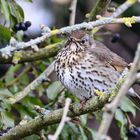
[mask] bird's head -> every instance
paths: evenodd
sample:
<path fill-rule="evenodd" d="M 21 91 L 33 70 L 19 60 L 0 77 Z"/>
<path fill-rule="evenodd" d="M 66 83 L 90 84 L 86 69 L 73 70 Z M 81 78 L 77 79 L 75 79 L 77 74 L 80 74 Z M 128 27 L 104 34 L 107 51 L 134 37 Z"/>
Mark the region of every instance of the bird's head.
<path fill-rule="evenodd" d="M 82 50 L 83 50 L 92 45 L 94 41 L 92 37 L 88 34 L 86 32 L 79 30 L 81 31 L 76 31 L 72 32 L 68 38 L 69 46 L 69 48 L 73 51 L 77 51 L 75 52 Z"/>

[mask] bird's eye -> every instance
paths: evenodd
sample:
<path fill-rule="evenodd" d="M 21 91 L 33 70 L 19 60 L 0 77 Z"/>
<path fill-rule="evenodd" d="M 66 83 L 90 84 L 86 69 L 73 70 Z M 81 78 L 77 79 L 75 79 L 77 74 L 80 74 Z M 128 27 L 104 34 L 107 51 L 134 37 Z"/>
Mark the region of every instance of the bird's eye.
<path fill-rule="evenodd" d="M 80 43 L 81 45 L 85 44 L 87 40 L 85 39 L 81 40 Z"/>

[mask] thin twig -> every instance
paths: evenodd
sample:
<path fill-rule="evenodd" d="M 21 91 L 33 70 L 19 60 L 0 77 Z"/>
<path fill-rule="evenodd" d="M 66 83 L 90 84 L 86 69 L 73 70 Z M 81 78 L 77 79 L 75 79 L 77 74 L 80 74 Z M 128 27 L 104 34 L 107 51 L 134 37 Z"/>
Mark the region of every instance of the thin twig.
<path fill-rule="evenodd" d="M 99 15 L 103 16 L 103 15 L 107 9 L 108 6 L 111 0 L 97 0 L 96 4 L 95 5 L 89 14 L 86 15 L 86 16 L 88 19 L 88 21 L 96 20 L 96 16 Z"/>
<path fill-rule="evenodd" d="M 16 78 L 5 85 L 6 88 L 11 86 L 18 82 L 24 74 L 25 74 L 32 68 L 31 65 L 29 65 L 24 68 L 24 69 Z"/>
<path fill-rule="evenodd" d="M 120 15 L 130 7 L 138 1 L 139 0 L 128 0 L 126 1 L 117 8 L 115 12 L 110 16 L 112 17 L 118 17 Z"/>
<path fill-rule="evenodd" d="M 135 4 L 138 0 L 128 0 L 126 1 L 115 10 L 117 11 L 113 12 L 113 14 L 109 17 L 115 18 L 119 16 L 130 7 Z M 99 31 L 103 26 L 101 26 L 97 28 L 96 29 L 94 32 L 95 33 Z"/>
<path fill-rule="evenodd" d="M 36 89 L 36 87 L 42 83 L 42 80 L 43 82 L 45 78 L 46 80 L 46 76 L 47 77 L 53 72 L 54 68 L 54 64 L 56 62 L 51 63 L 53 64 L 50 64 L 48 68 L 38 77 L 26 87 L 25 86 L 24 90 L 17 93 L 16 94 L 15 96 L 9 99 L 11 104 L 13 104 L 19 101 L 29 94 L 30 92 Z"/>
<path fill-rule="evenodd" d="M 65 102 L 65 106 L 63 110 L 63 115 L 59 125 L 54 135 L 50 135 L 48 136 L 49 140 L 57 140 L 66 122 L 67 122 L 71 119 L 68 117 L 67 116 L 68 112 L 71 101 L 71 99 L 70 98 L 66 98 Z"/>
<path fill-rule="evenodd" d="M 127 119 L 129 126 L 133 125 L 132 124 L 131 120 L 127 113 L 125 111 L 125 115 Z"/>
<path fill-rule="evenodd" d="M 103 119 L 99 128 L 96 140 L 100 140 L 102 135 L 106 135 L 108 131 L 112 121 L 114 114 L 116 110 L 119 105 L 122 98 L 128 91 L 132 85 L 135 81 L 136 79 L 137 71 L 139 70 L 140 66 L 140 45 L 139 43 L 138 48 L 136 52 L 136 55 L 134 59 L 134 62 L 126 79 L 124 82 L 124 83 L 121 87 L 116 97 L 111 103 L 106 105 L 105 108 L 106 108 L 104 113 L 103 115 Z"/>
<path fill-rule="evenodd" d="M 74 25 L 75 23 L 76 9 L 77 4 L 77 0 L 72 0 L 71 3 L 71 5 L 69 9 L 70 11 L 70 16 L 69 25 Z"/>

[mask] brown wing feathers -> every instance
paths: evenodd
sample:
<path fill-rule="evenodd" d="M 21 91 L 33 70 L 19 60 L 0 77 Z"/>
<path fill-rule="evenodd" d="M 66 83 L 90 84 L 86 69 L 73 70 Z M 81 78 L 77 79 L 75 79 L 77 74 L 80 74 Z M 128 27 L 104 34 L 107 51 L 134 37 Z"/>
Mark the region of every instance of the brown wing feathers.
<path fill-rule="evenodd" d="M 125 67 L 129 66 L 128 65 L 123 58 L 122 58 L 110 50 L 103 44 L 99 42 L 96 42 L 96 47 L 93 47 L 89 48 L 90 52 L 97 56 L 101 61 L 105 61 L 106 62 L 105 64 L 113 66 L 117 71 L 122 71 Z"/>

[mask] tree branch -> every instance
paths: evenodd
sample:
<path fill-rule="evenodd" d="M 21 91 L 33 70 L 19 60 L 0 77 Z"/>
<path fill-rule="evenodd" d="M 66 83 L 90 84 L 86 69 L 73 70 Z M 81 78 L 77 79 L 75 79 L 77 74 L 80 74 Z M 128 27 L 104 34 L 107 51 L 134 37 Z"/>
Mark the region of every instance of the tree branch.
<path fill-rule="evenodd" d="M 125 1 L 122 5 L 120 5 L 117 9 L 111 16 L 112 17 L 118 17 L 120 15 L 126 10 L 138 1 L 139 0 L 129 0 Z"/>
<path fill-rule="evenodd" d="M 128 0 L 125 2 L 117 8 L 115 12 L 113 12 L 113 14 L 109 17 L 115 18 L 122 14 L 122 13 L 130 7 L 137 2 L 139 1 L 137 0 Z M 101 26 L 97 28 L 96 28 L 94 32 L 95 33 L 101 29 L 103 27 Z"/>
<path fill-rule="evenodd" d="M 96 16 L 99 15 L 101 15 L 102 16 L 105 12 L 106 11 L 109 4 L 111 0 L 97 0 L 96 4 L 95 5 L 89 14 L 88 14 L 85 16 L 89 19 L 87 20 L 90 21 L 96 20 Z"/>
<path fill-rule="evenodd" d="M 59 43 L 52 44 L 40 49 L 36 52 L 33 50 L 28 50 L 24 51 L 24 50 L 16 52 L 11 52 L 11 54 L 7 59 L 3 57 L 2 56 L 1 54 L 0 56 L 0 63 L 3 64 L 10 63 L 14 63 L 14 61 L 17 61 L 17 63 L 21 63 L 26 62 L 34 61 L 50 57 L 55 56 L 60 49 L 61 47 L 62 49 L 62 44 L 65 42 L 61 41 L 63 42 L 57 42 Z"/>
<path fill-rule="evenodd" d="M 24 91 L 21 91 L 15 94 L 15 96 L 8 99 L 12 105 L 13 104 L 14 104 L 19 101 L 25 97 L 32 91 L 36 89 L 36 87 L 42 83 L 42 80 L 43 82 L 46 78 L 47 77 L 53 72 L 54 68 L 54 63 L 56 62 L 54 62 L 50 65 L 49 66 L 40 76 L 39 76 L 32 82 L 26 87 L 22 90 Z"/>
<path fill-rule="evenodd" d="M 41 42 L 45 40 L 51 36 L 54 35 L 64 34 L 65 32 L 65 34 L 70 33 L 73 31 L 79 30 L 81 29 L 85 29 L 90 30 L 94 28 L 95 27 L 102 26 L 100 25 L 112 24 L 123 23 L 128 26 L 131 27 L 131 24 L 138 23 L 140 22 L 140 17 L 132 16 L 134 17 L 122 18 L 102 18 L 98 20 L 90 22 L 85 22 L 78 24 L 66 27 L 64 27 L 60 29 L 53 30 L 49 32 L 43 34 L 42 36 L 28 42 L 21 42 L 16 44 L 15 42 L 14 46 L 8 45 L 7 47 L 0 49 L 0 59 L 3 58 L 5 59 L 5 63 L 6 59 L 9 59 L 9 56 L 11 58 L 13 52 L 20 51 L 18 50 L 23 50 L 29 47 L 30 46 L 32 46 Z M 32 59 L 29 59 L 30 57 L 28 58 L 31 62 Z M 37 57 L 41 57 L 40 55 Z"/>
<path fill-rule="evenodd" d="M 23 125 L 19 125 L 9 130 L 7 133 L 3 134 L 4 135 L 0 137 L 0 140 L 18 140 L 24 137 L 28 136 L 37 132 L 44 128 L 45 128 L 50 125 L 60 122 L 63 113 L 63 109 L 57 109 L 59 110 L 52 111 L 46 115 L 40 116 L 27 123 Z M 109 95 L 107 95 L 103 98 L 94 97 L 87 101 L 82 108 L 76 103 L 71 105 L 70 108 L 71 111 L 68 111 L 68 116 L 72 118 L 73 118 L 80 115 L 85 114 L 92 111 L 93 112 L 97 111 L 97 110 L 101 109 L 108 100 L 109 99 Z"/>
<path fill-rule="evenodd" d="M 70 12 L 70 18 L 69 25 L 74 25 L 75 23 L 76 9 L 77 4 L 77 0 L 72 0 L 71 3 L 70 10 L 69 8 Z"/>
<path fill-rule="evenodd" d="M 103 115 L 103 119 L 99 128 L 96 140 L 101 140 L 101 136 L 106 135 L 108 131 L 110 126 L 115 112 L 120 103 L 121 100 L 123 96 L 125 96 L 128 91 L 132 85 L 135 81 L 136 80 L 137 72 L 140 68 L 140 43 L 136 52 L 136 53 L 133 64 L 128 75 L 126 79 L 122 85 L 117 95 L 113 101 L 109 104 L 108 103 L 105 107 L 105 111 Z"/>
<path fill-rule="evenodd" d="M 4 135 L 0 137 L 0 140 L 16 140 L 16 139 L 24 137 L 32 134 L 46 127 L 46 125 L 51 125 L 56 123 L 59 122 L 62 116 L 63 109 L 59 109 L 59 110 L 52 111 L 46 115 L 37 118 L 33 120 L 22 126 L 19 125 L 14 128 L 13 128 L 6 133 Z M 97 97 L 97 96 L 92 98 L 86 102 L 82 108 L 76 103 L 75 103 L 70 106 L 70 111 L 68 112 L 68 116 L 72 118 L 76 116 L 78 116 L 92 111 L 93 112 L 94 112 L 100 109 L 104 106 L 105 103 L 107 103 L 110 97 L 110 94 L 106 94 L 108 95 L 104 95 L 104 97 Z M 118 90 L 122 84 L 123 80 L 124 82 L 124 77 L 122 77 L 113 90 L 113 94 L 117 95 L 116 94 Z"/>

